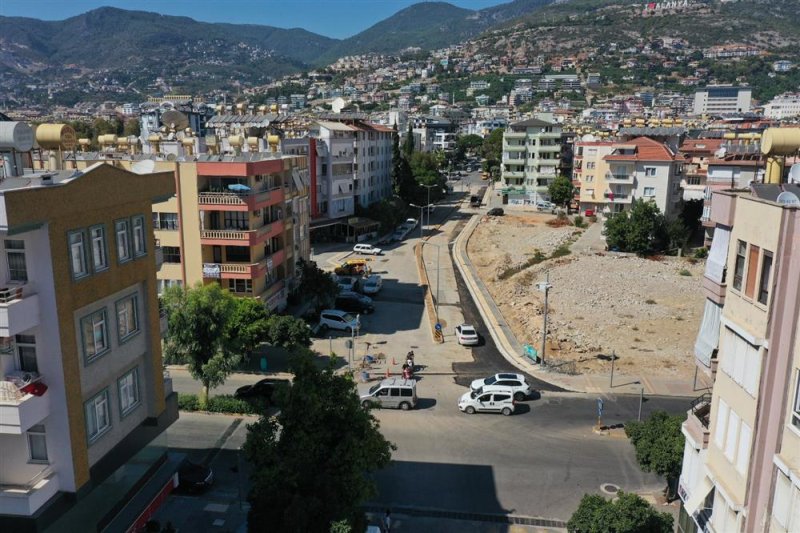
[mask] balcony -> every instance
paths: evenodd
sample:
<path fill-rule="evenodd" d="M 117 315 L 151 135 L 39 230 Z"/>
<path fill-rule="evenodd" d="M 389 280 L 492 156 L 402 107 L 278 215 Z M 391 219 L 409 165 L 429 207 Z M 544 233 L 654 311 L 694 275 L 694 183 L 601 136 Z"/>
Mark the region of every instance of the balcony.
<path fill-rule="evenodd" d="M 156 239 L 156 242 L 154 250 L 155 262 L 156 266 L 156 270 L 160 269 L 164 262 L 163 248 L 161 247 L 159 239 Z"/>
<path fill-rule="evenodd" d="M 540 144 L 536 147 L 536 151 L 541 153 L 545 152 L 552 153 L 557 153 L 561 151 L 561 144 Z"/>
<path fill-rule="evenodd" d="M 220 192 L 200 192 L 198 196 L 198 205 L 201 210 L 234 211 L 253 211 L 270 205 L 274 205 L 283 202 L 285 198 L 284 187 L 278 187 L 270 190 L 239 192 L 228 191 Z"/>
<path fill-rule="evenodd" d="M 31 294 L 29 286 L 25 285 L 16 285 L 0 288 L 0 337 L 12 337 L 39 324 L 39 298 L 37 294 Z"/>
<path fill-rule="evenodd" d="M 523 144 L 516 145 L 512 144 L 504 144 L 503 147 L 503 151 L 506 152 L 525 152 L 527 147 Z"/>
<path fill-rule="evenodd" d="M 34 373 L 14 372 L 12 380 L 8 378 L 4 381 L 0 381 L 0 433 L 11 434 L 22 434 L 35 425 L 41 422 L 50 414 L 50 395 L 38 376 Z M 36 395 L 28 391 L 32 388 L 37 388 Z"/>
<path fill-rule="evenodd" d="M 203 263 L 203 277 L 207 279 L 254 279 L 265 275 L 267 268 L 267 259 L 265 258 L 260 261 L 255 263 L 242 262 L 240 263 L 235 262 L 221 263 Z"/>
<path fill-rule="evenodd" d="M 634 184 L 634 174 L 629 174 L 619 173 L 613 174 L 607 171 L 605 178 L 608 182 L 616 184 Z"/>
<path fill-rule="evenodd" d="M 736 194 L 725 191 L 715 191 L 713 193 L 711 205 L 710 221 L 718 225 L 733 226 L 733 222 L 736 209 Z"/>
<path fill-rule="evenodd" d="M 502 173 L 502 175 L 504 179 L 521 179 L 525 177 L 525 173 L 522 171 L 517 172 L 515 171 L 506 171 Z"/>
<path fill-rule="evenodd" d="M 504 154 L 502 161 L 503 164 L 520 165 L 525 165 L 526 161 L 525 157 L 510 157 Z"/>
<path fill-rule="evenodd" d="M 210 229 L 201 230 L 201 244 L 205 245 L 236 246 L 253 246 L 264 242 L 273 237 L 283 233 L 284 229 L 284 224 L 282 220 L 277 220 L 273 222 L 255 230 Z"/>
<path fill-rule="evenodd" d="M 520 132 L 508 131 L 509 130 L 505 131 L 503 135 L 505 139 L 525 139 L 528 133 L 524 132 Z"/>
<path fill-rule="evenodd" d="M 57 475 L 50 466 L 47 466 L 27 482 L 20 484 L 6 484 L 0 479 L 0 515 L 31 516 L 59 491 L 59 480 Z"/>
<path fill-rule="evenodd" d="M 684 428 L 689 433 L 696 443 L 701 444 L 703 449 L 708 448 L 709 434 L 709 426 L 711 406 L 711 393 L 707 392 L 692 400 Z"/>
<path fill-rule="evenodd" d="M 608 203 L 621 204 L 630 204 L 632 200 L 632 194 L 613 193 L 606 191 L 604 195 Z"/>

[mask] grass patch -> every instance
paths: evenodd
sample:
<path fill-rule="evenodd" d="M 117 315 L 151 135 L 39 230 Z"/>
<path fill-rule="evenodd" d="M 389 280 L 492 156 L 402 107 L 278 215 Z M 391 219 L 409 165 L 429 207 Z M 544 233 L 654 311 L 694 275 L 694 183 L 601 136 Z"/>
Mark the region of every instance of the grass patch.
<path fill-rule="evenodd" d="M 547 259 L 547 257 L 540 250 L 536 249 L 531 257 L 522 263 L 518 265 L 508 268 L 503 271 L 498 275 L 498 279 L 505 280 L 522 271 L 530 267 L 540 263 Z"/>
<path fill-rule="evenodd" d="M 556 258 L 563 257 L 570 254 L 571 252 L 568 244 L 563 244 L 556 249 L 551 253 L 551 258 Z"/>
<path fill-rule="evenodd" d="M 646 302 L 644 303 L 648 304 L 653 305 L 657 303 L 655 300 L 651 299 L 648 299 L 644 301 Z"/>
<path fill-rule="evenodd" d="M 692 276 L 691 272 L 685 269 L 682 269 L 679 273 L 679 275 L 684 276 L 690 277 Z"/>

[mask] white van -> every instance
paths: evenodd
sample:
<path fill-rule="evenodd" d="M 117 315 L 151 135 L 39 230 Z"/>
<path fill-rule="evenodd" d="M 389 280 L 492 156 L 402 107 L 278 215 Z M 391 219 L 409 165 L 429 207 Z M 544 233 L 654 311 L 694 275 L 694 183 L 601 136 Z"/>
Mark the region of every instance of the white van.
<path fill-rule="evenodd" d="M 416 381 L 412 379 L 394 378 L 388 378 L 383 380 L 369 389 L 368 393 L 360 396 L 362 406 L 367 407 L 372 403 L 379 405 L 380 407 L 397 408 L 404 410 L 408 410 L 416 406 L 417 402 L 416 387 Z"/>
<path fill-rule="evenodd" d="M 382 249 L 374 247 L 370 244 L 356 244 L 353 249 L 353 253 L 357 253 L 369 255 L 381 255 Z"/>
<path fill-rule="evenodd" d="M 513 392 L 509 387 L 505 390 L 496 390 L 489 392 L 485 392 L 481 390 L 475 391 L 469 391 L 463 394 L 459 400 L 458 406 L 461 411 L 469 414 L 473 414 L 477 412 L 496 412 L 501 413 L 506 416 L 509 416 L 515 412 L 515 402 L 513 398 Z"/>

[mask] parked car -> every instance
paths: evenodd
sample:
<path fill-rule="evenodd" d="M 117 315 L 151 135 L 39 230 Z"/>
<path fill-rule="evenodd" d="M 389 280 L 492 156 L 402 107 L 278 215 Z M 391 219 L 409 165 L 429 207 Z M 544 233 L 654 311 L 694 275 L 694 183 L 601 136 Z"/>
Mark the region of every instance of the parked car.
<path fill-rule="evenodd" d="M 178 473 L 179 489 L 184 492 L 197 493 L 203 492 L 210 487 L 213 483 L 214 476 L 211 468 L 192 462 L 188 460 L 184 460 L 179 466 Z"/>
<path fill-rule="evenodd" d="M 555 204 L 552 203 L 548 201 L 541 200 L 536 202 L 536 206 L 538 211 L 544 211 L 555 212 L 555 208 L 556 208 Z"/>
<path fill-rule="evenodd" d="M 272 378 L 265 378 L 253 384 L 240 387 L 235 391 L 235 397 L 246 400 L 249 399 L 262 398 L 271 403 L 273 394 L 276 386 L 282 383 L 286 383 L 286 381 Z"/>
<path fill-rule="evenodd" d="M 382 286 L 382 279 L 380 275 L 372 275 L 362 282 L 362 291 L 366 294 L 377 294 L 381 290 Z"/>
<path fill-rule="evenodd" d="M 464 345 L 477 345 L 479 342 L 479 337 L 474 327 L 465 323 L 455 327 L 455 333 L 459 344 Z"/>
<path fill-rule="evenodd" d="M 352 291 L 340 291 L 337 296 L 344 297 L 354 298 L 360 301 L 365 304 L 372 304 L 374 300 L 370 297 L 360 293 Z M 359 284 L 363 285 L 363 279 Z"/>
<path fill-rule="evenodd" d="M 487 215 L 492 216 L 503 216 L 505 211 L 501 208 L 497 207 L 490 209 L 487 213 Z"/>
<path fill-rule="evenodd" d="M 369 255 L 379 255 L 382 253 L 382 249 L 375 247 L 370 244 L 356 244 L 353 249 L 353 253 L 359 253 Z"/>
<path fill-rule="evenodd" d="M 398 242 L 403 240 L 409 232 L 411 228 L 407 228 L 403 226 L 399 226 L 395 231 L 390 238 L 391 242 Z"/>
<path fill-rule="evenodd" d="M 475 380 L 471 383 L 470 387 L 473 392 L 481 390 L 485 392 L 501 389 L 508 389 L 512 391 L 515 400 L 521 401 L 531 394 L 532 390 L 529 384 L 527 383 L 524 375 L 516 373 L 499 373 L 487 378 Z"/>
<path fill-rule="evenodd" d="M 481 391 L 469 391 L 463 394 L 459 399 L 458 406 L 461 411 L 469 414 L 473 414 L 477 412 L 499 412 L 506 416 L 513 414 L 515 410 L 515 402 L 513 398 L 513 392 L 509 389 L 502 391 L 485 392 Z"/>
<path fill-rule="evenodd" d="M 356 329 L 360 328 L 360 322 L 356 317 L 349 313 L 341 310 L 331 309 L 323 310 L 320 314 L 320 329 L 323 331 L 329 328 L 331 329 L 353 331 Z"/>
<path fill-rule="evenodd" d="M 359 278 L 355 276 L 337 276 L 336 280 L 337 284 L 342 292 L 356 292 L 359 287 Z"/>
<path fill-rule="evenodd" d="M 417 401 L 416 386 L 416 381 L 412 379 L 394 378 L 388 378 L 383 380 L 369 389 L 368 393 L 360 396 L 362 406 L 366 407 L 373 403 L 383 407 L 399 408 L 403 410 L 408 410 L 416 406 Z"/>
<path fill-rule="evenodd" d="M 364 302 L 361 298 L 352 296 L 346 296 L 338 295 L 335 300 L 335 307 L 340 310 L 363 314 L 369 314 L 374 312 L 374 306 L 370 303 Z"/>
<path fill-rule="evenodd" d="M 408 229 L 406 230 L 410 230 L 417 226 L 418 221 L 417 220 L 417 219 L 412 218 L 408 218 L 402 223 L 402 227 Z"/>

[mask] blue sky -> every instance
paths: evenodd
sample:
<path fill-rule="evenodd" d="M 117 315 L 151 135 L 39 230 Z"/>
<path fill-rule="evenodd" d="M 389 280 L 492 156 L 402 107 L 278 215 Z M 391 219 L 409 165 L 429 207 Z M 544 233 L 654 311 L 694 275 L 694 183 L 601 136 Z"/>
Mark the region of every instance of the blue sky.
<path fill-rule="evenodd" d="M 0 15 L 28 17 L 49 20 L 62 20 L 102 6 L 111 6 L 125 9 L 157 12 L 161 14 L 187 16 L 200 21 L 261 24 L 284 28 L 300 27 L 330 37 L 342 38 L 351 36 L 402 9 L 417 2 L 417 0 L 189 0 L 22 0 L 0 0 Z M 451 4 L 470 9 L 479 9 L 506 2 L 511 0 L 450 0 Z"/>

